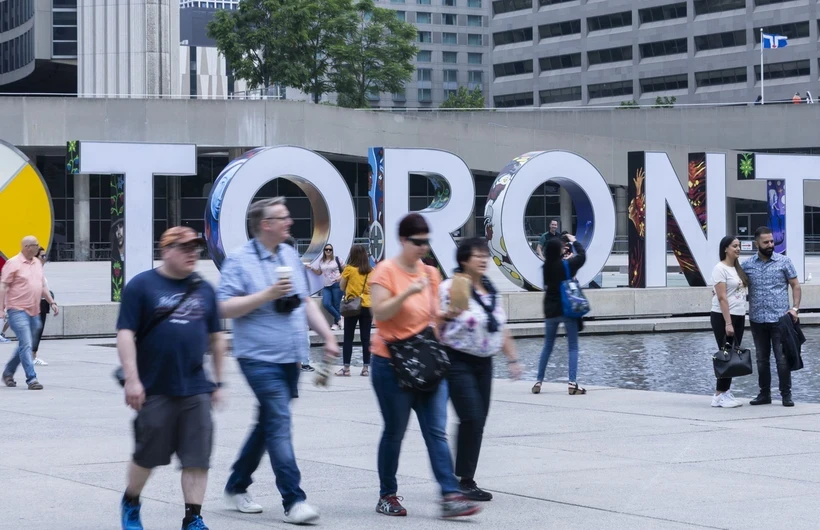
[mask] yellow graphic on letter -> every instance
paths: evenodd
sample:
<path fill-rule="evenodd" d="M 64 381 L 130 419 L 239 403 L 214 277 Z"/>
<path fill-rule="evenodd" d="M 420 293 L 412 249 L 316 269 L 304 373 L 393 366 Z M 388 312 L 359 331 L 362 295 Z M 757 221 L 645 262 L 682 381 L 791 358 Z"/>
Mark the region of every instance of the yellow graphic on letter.
<path fill-rule="evenodd" d="M 24 154 L 6 142 L 0 140 L 0 261 L 4 261 L 19 253 L 22 238 L 28 235 L 34 235 L 47 251 L 51 245 L 53 230 L 53 210 L 50 196 L 45 183 L 37 169 Z"/>

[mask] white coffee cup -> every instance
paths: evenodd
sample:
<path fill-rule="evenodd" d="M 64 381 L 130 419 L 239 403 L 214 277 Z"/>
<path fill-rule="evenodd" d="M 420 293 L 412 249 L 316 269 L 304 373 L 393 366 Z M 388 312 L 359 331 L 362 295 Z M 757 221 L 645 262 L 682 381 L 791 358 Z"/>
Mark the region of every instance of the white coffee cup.
<path fill-rule="evenodd" d="M 281 266 L 276 269 L 277 276 L 281 280 L 289 280 L 291 276 L 292 272 L 292 268 L 288 266 Z"/>

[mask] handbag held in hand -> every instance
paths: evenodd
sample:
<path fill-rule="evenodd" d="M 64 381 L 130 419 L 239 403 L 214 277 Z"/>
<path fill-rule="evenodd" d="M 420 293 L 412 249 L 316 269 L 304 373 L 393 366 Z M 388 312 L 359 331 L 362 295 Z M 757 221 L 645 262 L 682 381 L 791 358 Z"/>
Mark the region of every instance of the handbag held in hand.
<path fill-rule="evenodd" d="M 713 360 L 715 376 L 719 379 L 728 378 L 732 378 L 751 375 L 753 371 L 751 353 L 750 349 L 742 349 L 737 345 L 727 341 L 723 348 L 715 353 L 712 358 Z"/>

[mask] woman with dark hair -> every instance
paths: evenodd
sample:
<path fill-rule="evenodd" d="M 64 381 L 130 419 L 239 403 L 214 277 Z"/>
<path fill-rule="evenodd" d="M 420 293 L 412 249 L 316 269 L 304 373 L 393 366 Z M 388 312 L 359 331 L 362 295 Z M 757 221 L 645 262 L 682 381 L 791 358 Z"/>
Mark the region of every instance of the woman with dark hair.
<path fill-rule="evenodd" d="M 357 323 L 360 325 L 360 334 L 362 347 L 363 367 L 360 376 L 368 376 L 370 363 L 370 336 L 372 321 L 370 288 L 367 283 L 367 279 L 372 270 L 368 253 L 365 245 L 354 245 L 351 249 L 347 264 L 343 271 L 340 287 L 344 294 L 344 299 L 361 297 L 361 309 L 359 315 L 344 317 L 343 368 L 335 375 L 344 376 L 350 376 L 350 366 L 352 355 L 353 340 Z"/>
<path fill-rule="evenodd" d="M 441 342 L 446 346 L 451 365 L 448 375 L 448 383 L 451 400 L 460 420 L 456 447 L 455 475 L 460 478 L 461 492 L 469 499 L 476 501 L 491 501 L 492 494 L 479 488 L 474 479 L 482 442 L 484 428 L 489 409 L 493 374 L 493 356 L 502 351 L 506 356 L 510 374 L 514 380 L 520 377 L 521 369 L 518 363 L 515 345 L 506 324 L 507 318 L 496 290 L 486 274 L 489 257 L 489 249 L 486 239 L 476 237 L 463 240 L 457 249 L 456 258 L 458 265 L 456 272 L 469 277 L 470 291 L 466 309 L 452 305 L 453 298 L 458 299 L 459 295 L 452 279 L 445 280 L 439 287 L 441 307 L 447 314 L 441 333 Z"/>
<path fill-rule="evenodd" d="M 41 339 L 47 316 L 50 312 L 50 305 L 45 298 L 41 298 L 40 307 L 40 315 L 41 325 L 37 333 L 32 338 L 32 354 L 33 362 L 35 365 L 46 366 L 49 365 L 45 360 L 37 356 Z M 40 260 L 44 267 L 48 259 L 45 249 L 40 246 L 36 257 Z M 44 275 L 44 280 L 47 285 L 47 280 Z M 51 293 L 52 299 L 54 296 L 53 291 Z"/>
<path fill-rule="evenodd" d="M 717 345 L 720 350 L 731 339 L 735 346 L 740 346 L 744 330 L 746 309 L 746 296 L 748 291 L 749 281 L 745 272 L 740 266 L 739 260 L 741 248 L 739 239 L 734 236 L 726 236 L 719 242 L 719 252 L 720 260 L 713 269 L 712 278 L 713 286 L 711 316 L 711 324 Z M 712 407 L 734 408 L 743 405 L 730 393 L 732 378 L 719 378 L 716 383 L 716 390 L 711 403 Z"/>
<path fill-rule="evenodd" d="M 311 271 L 318 276 L 322 276 L 324 281 L 324 287 L 322 290 L 322 304 L 326 311 L 332 316 L 334 323 L 331 327 L 331 330 L 337 330 L 341 329 L 341 316 L 339 312 L 342 296 L 342 292 L 340 285 L 342 270 L 341 262 L 335 256 L 333 246 L 328 243 L 323 247 L 323 254 L 320 262 L 318 268 L 309 267 Z"/>
<path fill-rule="evenodd" d="M 442 380 L 432 392 L 422 393 L 402 389 L 394 372 L 387 343 L 407 339 L 421 333 L 427 333 L 439 324 L 438 289 L 441 278 L 436 268 L 425 265 L 420 261 L 430 249 L 429 226 L 419 213 L 410 213 L 399 222 L 399 237 L 401 248 L 399 255 L 379 263 L 369 278 L 373 316 L 378 325 L 372 344 L 372 382 L 379 404 L 384 423 L 384 427 L 378 451 L 378 468 L 380 483 L 380 494 L 376 509 L 377 513 L 392 516 L 406 516 L 407 512 L 397 494 L 398 486 L 396 477 L 401 446 L 412 409 L 416 413 L 434 473 L 442 494 L 441 516 L 445 518 L 471 515 L 480 511 L 479 507 L 462 495 L 458 481 L 454 474 L 452 461 L 446 437 L 446 418 L 448 394 L 447 382 Z"/>
<path fill-rule="evenodd" d="M 559 238 L 548 239 L 545 251 L 545 262 L 543 266 L 543 278 L 545 290 L 544 300 L 545 328 L 545 340 L 543 349 L 541 353 L 536 383 L 532 388 L 533 394 L 539 394 L 544 377 L 548 361 L 553 349 L 559 324 L 563 322 L 565 326 L 569 352 L 568 367 L 568 391 L 570 395 L 578 395 L 585 394 L 586 390 L 577 384 L 578 347 L 579 319 L 564 316 L 560 292 L 560 284 L 568 278 L 564 263 L 569 264 L 569 278 L 574 277 L 585 261 L 585 250 L 572 234 L 564 234 L 574 255 L 565 259 L 565 253 L 564 242 Z"/>

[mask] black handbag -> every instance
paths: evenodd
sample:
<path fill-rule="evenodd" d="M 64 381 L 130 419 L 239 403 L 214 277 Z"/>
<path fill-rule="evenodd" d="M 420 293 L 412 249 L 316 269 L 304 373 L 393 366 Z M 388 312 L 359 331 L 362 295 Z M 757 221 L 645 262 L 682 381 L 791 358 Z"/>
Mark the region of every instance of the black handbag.
<path fill-rule="evenodd" d="M 422 393 L 431 393 L 435 391 L 442 380 L 446 377 L 450 367 L 450 360 L 442 344 L 436 339 L 433 328 L 428 327 L 420 333 L 408 338 L 385 343 L 391 354 L 391 363 L 400 388 L 404 390 Z M 431 311 L 435 316 L 437 304 L 431 289 Z"/>
<path fill-rule="evenodd" d="M 346 298 L 343 298 L 340 307 L 340 313 L 342 317 L 352 317 L 360 315 L 362 306 L 362 297 L 366 289 L 368 273 L 365 275 L 363 283 L 362 291 L 359 296 Z"/>
<path fill-rule="evenodd" d="M 727 341 L 724 347 L 712 356 L 715 375 L 718 379 L 739 377 L 744 376 L 751 375 L 753 372 L 751 353 L 750 349 L 742 349 L 737 345 Z"/>
<path fill-rule="evenodd" d="M 391 355 L 391 361 L 400 389 L 424 393 L 431 393 L 435 391 L 440 383 L 446 376 L 450 367 L 450 360 L 442 345 L 436 339 L 431 327 L 422 332 L 407 339 L 386 343 Z"/>

